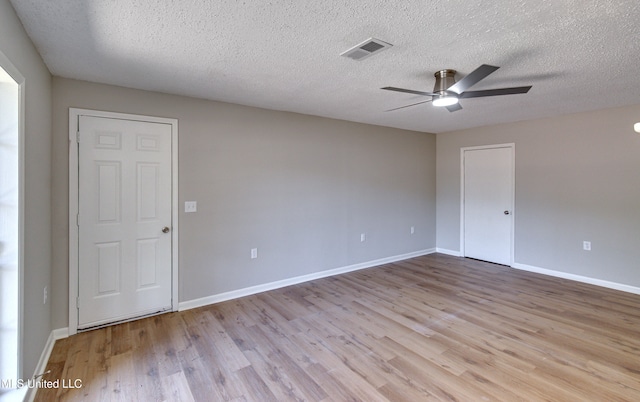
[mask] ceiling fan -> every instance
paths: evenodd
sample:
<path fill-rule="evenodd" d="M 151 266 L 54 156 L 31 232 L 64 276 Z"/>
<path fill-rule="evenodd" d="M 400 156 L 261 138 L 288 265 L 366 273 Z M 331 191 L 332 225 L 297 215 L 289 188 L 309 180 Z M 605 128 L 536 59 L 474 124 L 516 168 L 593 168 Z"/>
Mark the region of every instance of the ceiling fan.
<path fill-rule="evenodd" d="M 433 92 L 425 92 L 407 89 L 392 87 L 384 87 L 380 89 L 432 97 L 431 99 L 408 105 L 388 110 L 386 111 L 392 111 L 432 101 L 434 106 L 446 107 L 450 112 L 454 112 L 463 108 L 459 103 L 460 99 L 483 97 L 527 93 L 532 86 L 515 87 L 473 91 L 466 91 L 495 71 L 500 67 L 483 64 L 472 72 L 456 82 L 455 79 L 456 70 L 448 69 L 441 70 L 435 73 L 436 81 Z"/>

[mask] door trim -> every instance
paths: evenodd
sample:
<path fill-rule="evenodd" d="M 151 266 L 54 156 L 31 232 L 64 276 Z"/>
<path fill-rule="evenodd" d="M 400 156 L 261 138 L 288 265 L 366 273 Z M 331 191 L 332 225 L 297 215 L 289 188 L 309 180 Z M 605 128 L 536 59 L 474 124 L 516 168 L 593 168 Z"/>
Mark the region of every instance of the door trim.
<path fill-rule="evenodd" d="M 171 125 L 171 148 L 172 170 L 171 184 L 172 190 L 172 228 L 171 232 L 172 240 L 172 300 L 171 305 L 172 311 L 178 311 L 178 294 L 179 260 L 178 256 L 179 244 L 179 232 L 178 219 L 179 215 L 178 200 L 178 119 L 138 115 L 74 108 L 69 108 L 69 115 L 69 323 L 68 330 L 70 335 L 76 334 L 78 330 L 78 311 L 77 307 L 78 287 L 78 244 L 79 236 L 77 223 L 79 196 L 79 182 L 78 171 L 79 167 L 77 134 L 80 116 L 98 117 L 168 124 Z"/>
<path fill-rule="evenodd" d="M 0 51 L 0 66 L 13 80 L 18 86 L 18 119 L 17 123 L 18 137 L 18 164 L 17 168 L 18 180 L 18 228 L 17 239 L 18 245 L 17 268 L 17 332 L 17 362 L 16 373 L 19 378 L 25 378 L 23 363 L 24 357 L 24 295 L 25 291 L 24 282 L 25 238 L 25 154 L 26 100 L 26 80 L 19 69 L 15 67 L 9 58 L 5 54 Z"/>
<path fill-rule="evenodd" d="M 511 175 L 511 212 L 510 217 L 511 227 L 510 250 L 509 266 L 513 266 L 515 254 L 515 167 L 515 143 L 505 143 L 503 144 L 497 144 L 480 146 L 464 147 L 460 148 L 460 173 L 461 177 L 460 200 L 460 256 L 465 257 L 465 218 L 465 173 L 464 156 L 466 151 L 489 149 L 511 148 L 511 166 L 512 170 Z"/>

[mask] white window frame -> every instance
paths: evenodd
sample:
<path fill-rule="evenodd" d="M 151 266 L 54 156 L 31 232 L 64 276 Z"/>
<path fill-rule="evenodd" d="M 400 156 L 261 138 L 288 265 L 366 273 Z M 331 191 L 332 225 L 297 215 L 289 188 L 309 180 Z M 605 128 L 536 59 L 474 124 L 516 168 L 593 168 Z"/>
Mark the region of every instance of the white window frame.
<path fill-rule="evenodd" d="M 25 86 L 26 82 L 25 78 L 19 71 L 1 51 L 0 54 L 0 66 L 18 85 L 18 173 L 18 248 L 17 267 L 18 271 L 17 296 L 18 294 L 17 312 L 18 316 L 17 329 L 17 366 L 16 368 L 17 378 L 23 378 L 24 374 L 23 359 L 24 359 L 23 348 L 24 319 L 23 315 L 24 305 L 24 194 L 24 190 L 25 186 L 24 179 L 25 166 L 24 162 L 25 150 Z"/>

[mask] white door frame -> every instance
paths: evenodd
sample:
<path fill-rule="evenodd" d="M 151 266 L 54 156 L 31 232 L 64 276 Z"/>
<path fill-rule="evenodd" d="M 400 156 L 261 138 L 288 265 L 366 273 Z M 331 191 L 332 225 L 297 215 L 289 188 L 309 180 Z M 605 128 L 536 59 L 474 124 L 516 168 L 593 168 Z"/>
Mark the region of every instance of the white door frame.
<path fill-rule="evenodd" d="M 25 128 L 26 125 L 25 120 L 26 109 L 25 102 L 26 97 L 25 78 L 21 73 L 4 54 L 0 50 L 0 66 L 14 81 L 18 86 L 18 173 L 18 236 L 17 277 L 17 310 L 17 365 L 16 369 L 18 378 L 24 378 L 28 375 L 23 372 L 24 347 L 23 343 L 24 333 L 24 261 L 25 251 L 24 247 L 25 239 L 24 233 L 25 215 Z"/>
<path fill-rule="evenodd" d="M 511 211 L 510 215 L 511 227 L 510 250 L 510 257 L 509 266 L 514 265 L 515 233 L 515 149 L 515 143 L 503 143 L 505 144 L 500 144 L 466 147 L 462 147 L 460 150 L 461 184 L 460 213 L 460 254 L 462 257 L 466 256 L 465 249 L 465 202 L 465 176 L 464 155 L 466 151 L 487 149 L 510 148 L 512 157 L 511 194 Z"/>
<path fill-rule="evenodd" d="M 73 108 L 69 108 L 69 115 L 69 323 L 68 332 L 70 336 L 78 332 L 78 312 L 77 308 L 78 286 L 78 250 L 79 233 L 77 224 L 79 196 L 78 157 L 78 145 L 77 138 L 79 116 L 86 116 L 119 119 L 168 124 L 172 127 L 171 133 L 172 185 L 172 228 L 171 232 L 172 240 L 172 311 L 178 311 L 178 261 L 178 243 L 179 237 L 178 218 L 179 214 L 178 199 L 178 119 L 147 116 Z"/>

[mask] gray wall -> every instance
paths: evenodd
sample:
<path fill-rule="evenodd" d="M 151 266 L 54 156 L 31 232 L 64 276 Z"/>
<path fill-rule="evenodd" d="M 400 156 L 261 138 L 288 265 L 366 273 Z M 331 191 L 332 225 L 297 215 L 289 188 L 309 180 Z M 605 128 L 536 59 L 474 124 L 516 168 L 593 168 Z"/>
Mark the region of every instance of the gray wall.
<path fill-rule="evenodd" d="M 50 195 L 51 139 L 51 77 L 41 58 L 26 34 L 13 9 L 7 0 L 0 0 L 0 50 L 25 79 L 25 92 L 24 191 L 24 214 L 25 218 L 24 235 L 24 311 L 24 330 L 22 338 L 24 355 L 22 364 L 24 376 L 30 376 L 34 371 L 51 329 L 51 304 L 43 305 L 43 288 L 50 285 L 51 273 L 51 199 Z"/>
<path fill-rule="evenodd" d="M 435 247 L 435 135 L 381 127 L 123 88 L 54 77 L 53 85 L 54 101 L 53 189 L 54 235 L 53 320 L 55 328 L 68 326 L 68 108 L 75 107 L 175 118 L 179 119 L 179 198 L 181 211 L 186 200 L 198 201 L 198 213 L 180 214 L 180 301 L 187 301 L 284 279 Z M 259 259 L 250 260 L 250 248 L 259 248 Z M 360 243 L 360 233 L 366 233 L 367 241 Z M 416 234 L 410 235 L 410 226 L 415 226 Z"/>
<path fill-rule="evenodd" d="M 633 132 L 633 124 L 640 121 L 640 105 L 530 121 L 437 134 L 437 248 L 460 251 L 460 147 L 514 142 L 516 147 L 515 262 L 521 264 L 640 287 L 640 134 Z M 583 251 L 582 240 L 592 241 L 592 251 Z"/>

